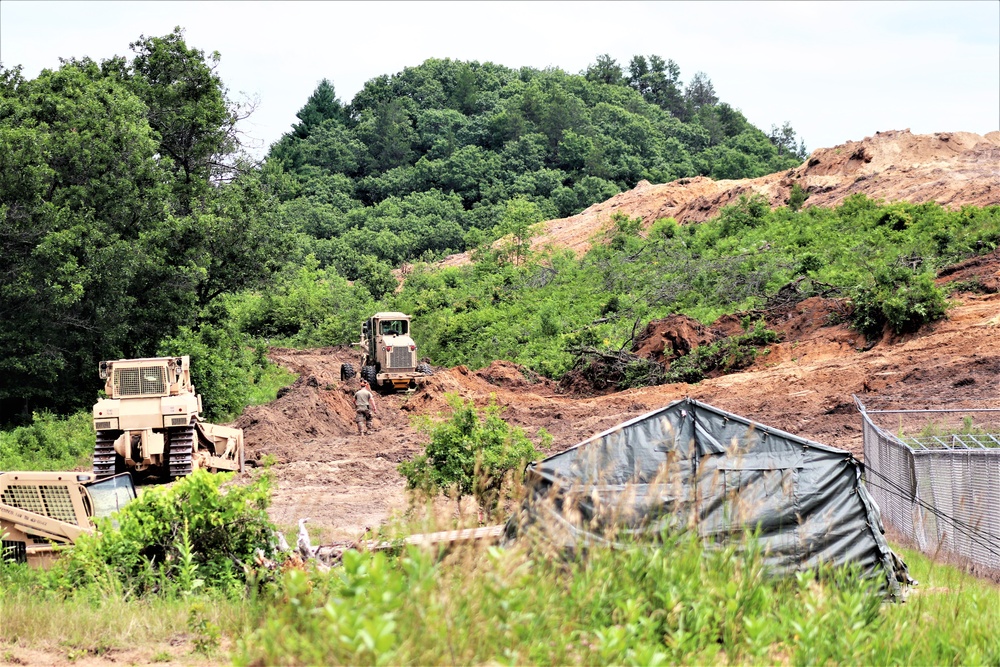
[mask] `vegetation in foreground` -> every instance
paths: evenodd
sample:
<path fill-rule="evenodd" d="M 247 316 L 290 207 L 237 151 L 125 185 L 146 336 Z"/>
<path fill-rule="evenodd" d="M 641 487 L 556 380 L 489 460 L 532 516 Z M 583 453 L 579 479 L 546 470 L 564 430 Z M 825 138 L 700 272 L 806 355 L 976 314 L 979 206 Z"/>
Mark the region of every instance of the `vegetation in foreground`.
<path fill-rule="evenodd" d="M 904 556 L 921 584 L 903 604 L 886 603 L 874 585 L 844 570 L 777 580 L 767 577 L 753 548 L 706 550 L 691 534 L 676 534 L 654 548 L 637 544 L 618 549 L 595 547 L 584 557 L 555 554 L 543 544 L 517 543 L 506 547 L 462 548 L 445 554 L 411 548 L 397 554 L 346 551 L 341 565 L 323 573 L 313 568 L 261 571 L 237 584 L 230 578 L 205 577 L 199 586 L 184 578 L 185 548 L 177 541 L 172 574 L 142 564 L 126 574 L 114 567 L 115 556 L 108 551 L 88 564 L 95 576 L 70 587 L 61 585 L 71 564 L 48 573 L 11 565 L 0 566 L 0 644 L 15 657 L 20 646 L 64 653 L 68 659 L 188 636 L 188 651 L 232 660 L 238 664 L 453 664 L 457 663 L 562 664 L 790 663 L 795 664 L 994 664 L 1000 657 L 1000 593 L 996 586 L 904 550 Z M 216 512 L 201 498 L 188 503 L 196 515 L 221 518 Z M 136 537 L 111 536 L 108 546 Z M 229 556 L 205 553 L 203 562 Z M 132 632 L 119 631 L 125 622 Z"/>
<path fill-rule="evenodd" d="M 875 581 L 858 578 L 849 568 L 776 579 L 768 577 L 754 542 L 707 550 L 693 533 L 667 534 L 657 546 L 634 543 L 616 548 L 597 546 L 573 556 L 542 543 L 525 539 L 503 546 L 461 546 L 449 552 L 410 548 L 395 552 L 345 552 L 340 563 L 331 569 L 289 564 L 279 570 L 259 565 L 275 555 L 267 509 L 271 475 L 265 469 L 245 480 L 198 472 L 170 486 L 150 488 L 113 519 L 102 521 L 100 536 L 81 540 L 49 571 L 0 562 L 0 650 L 13 661 L 25 647 L 62 655 L 67 661 L 146 646 L 156 659 L 227 659 L 239 664 L 453 664 L 457 663 L 562 664 L 790 663 L 795 664 L 992 664 L 1000 660 L 1000 588 L 905 549 L 902 553 L 920 584 L 903 604 L 886 603 Z M 452 419 L 433 426 L 441 449 L 462 449 L 463 432 L 480 445 L 503 441 L 497 461 L 531 446 L 520 434 L 502 428 L 458 404 Z M 414 513 L 411 522 L 387 529 L 397 535 L 451 527 L 422 523 Z"/>

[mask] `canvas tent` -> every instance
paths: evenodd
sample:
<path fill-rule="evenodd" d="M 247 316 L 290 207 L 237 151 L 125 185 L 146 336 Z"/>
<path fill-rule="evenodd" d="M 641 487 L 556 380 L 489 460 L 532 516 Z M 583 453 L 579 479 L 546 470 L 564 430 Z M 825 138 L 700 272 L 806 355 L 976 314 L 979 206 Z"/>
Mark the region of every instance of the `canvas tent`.
<path fill-rule="evenodd" d="M 527 478 L 530 491 L 515 529 L 543 529 L 546 538 L 566 547 L 620 537 L 622 531 L 656 536 L 668 528 L 688 527 L 698 530 L 708 544 L 718 544 L 756 527 L 768 570 L 780 575 L 805 570 L 824 564 L 839 565 L 856 562 L 869 576 L 884 577 L 890 594 L 897 595 L 906 568 L 887 546 L 877 507 L 861 482 L 861 463 L 847 452 L 764 426 L 698 401 L 683 399 L 605 431 L 570 449 L 528 466 Z"/>

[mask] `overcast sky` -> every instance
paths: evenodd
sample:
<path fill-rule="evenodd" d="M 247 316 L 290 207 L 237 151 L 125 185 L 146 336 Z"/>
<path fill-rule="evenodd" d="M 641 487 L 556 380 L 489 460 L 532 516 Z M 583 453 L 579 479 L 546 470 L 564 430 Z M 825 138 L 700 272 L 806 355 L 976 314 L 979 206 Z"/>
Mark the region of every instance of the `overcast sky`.
<path fill-rule="evenodd" d="M 96 60 L 129 53 L 128 44 L 142 35 L 160 37 L 179 25 L 185 29 L 188 46 L 221 53 L 220 73 L 233 98 L 242 93 L 259 98 L 259 107 L 244 129 L 264 149 L 296 123 L 295 115 L 322 77 L 330 79 L 345 103 L 372 77 L 394 73 L 432 57 L 489 61 L 508 66 L 557 67 L 575 74 L 606 52 L 625 66 L 633 54 L 654 54 L 677 61 L 685 82 L 698 70 L 708 73 L 720 98 L 738 108 L 763 131 L 789 120 L 811 150 L 873 135 L 876 131 L 909 128 L 915 133 L 969 131 L 981 134 L 1000 129 L 1000 2 L 778 2 L 774 3 L 678 2 L 330 3 L 312 2 L 50 2 L 0 1 L 0 61 L 6 67 L 23 65 L 25 77 L 33 78 L 44 68 L 58 68 L 60 58 L 88 56 Z"/>

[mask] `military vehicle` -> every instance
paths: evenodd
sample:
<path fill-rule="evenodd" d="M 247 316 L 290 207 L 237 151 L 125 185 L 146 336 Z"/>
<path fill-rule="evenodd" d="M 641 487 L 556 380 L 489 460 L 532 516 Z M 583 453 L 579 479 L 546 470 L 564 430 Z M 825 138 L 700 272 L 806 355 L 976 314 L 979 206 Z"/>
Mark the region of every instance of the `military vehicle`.
<path fill-rule="evenodd" d="M 138 483 L 152 477 L 162 480 L 189 475 L 195 469 L 242 471 L 244 466 L 243 430 L 204 423 L 199 420 L 203 402 L 191 382 L 189 356 L 172 357 L 102 361 L 99 366 L 100 377 L 106 380 L 105 391 L 107 397 L 98 401 L 93 407 L 93 421 L 96 432 L 96 443 L 93 461 L 93 472 L 99 479 L 127 471 L 132 472 Z"/>
<path fill-rule="evenodd" d="M 400 312 L 378 312 L 363 323 L 360 342 L 361 354 L 360 375 L 373 387 L 404 389 L 414 386 L 421 379 L 432 375 L 433 371 L 429 364 L 418 362 L 417 347 L 410 335 L 410 317 Z M 341 379 L 347 379 L 354 376 L 355 370 L 352 364 L 346 363 L 341 366 Z"/>
<path fill-rule="evenodd" d="M 95 532 L 94 519 L 109 516 L 137 497 L 131 476 L 127 473 L 100 480 L 94 474 L 74 472 L 7 472 L 0 475 L 0 559 L 27 563 L 32 566 L 47 566 L 56 556 L 58 547 L 73 544 L 80 535 Z"/>

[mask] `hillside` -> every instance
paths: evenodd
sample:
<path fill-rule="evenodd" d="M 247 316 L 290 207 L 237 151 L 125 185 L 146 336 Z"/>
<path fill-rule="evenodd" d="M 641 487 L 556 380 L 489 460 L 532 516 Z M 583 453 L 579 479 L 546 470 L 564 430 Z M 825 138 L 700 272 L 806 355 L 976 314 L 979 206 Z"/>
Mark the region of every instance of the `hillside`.
<path fill-rule="evenodd" d="M 671 384 L 596 395 L 568 391 L 509 362 L 496 362 L 476 372 L 462 366 L 441 370 L 411 396 L 398 394 L 380 398 L 381 413 L 376 434 L 363 438 L 355 435 L 351 399 L 358 381 L 340 382 L 339 365 L 356 357 L 348 347 L 307 350 L 274 350 L 272 359 L 302 375 L 297 383 L 274 404 L 249 408 L 236 424 L 245 429 L 251 459 L 275 456 L 277 484 L 271 515 L 277 522 L 289 525 L 307 516 L 331 538 L 350 539 L 406 507 L 403 479 L 396 470 L 397 464 L 421 451 L 425 436 L 412 426 L 410 416 L 447 413 L 446 395 L 453 392 L 482 406 L 494 399 L 505 408 L 504 417 L 532 434 L 542 426 L 555 437 L 549 454 L 561 451 L 596 433 L 687 395 L 813 440 L 862 454 L 861 421 L 851 397 L 858 393 L 867 403 L 888 396 L 907 396 L 918 409 L 957 398 L 991 402 L 1000 401 L 1000 294 L 959 294 L 950 317 L 913 335 L 887 339 L 863 352 L 864 338 L 844 324 L 827 325 L 823 305 L 810 299 L 775 317 L 774 325 L 786 336 L 746 371 L 689 384 Z M 971 268 L 985 279 L 1000 279 L 1000 256 L 996 252 Z"/>
<path fill-rule="evenodd" d="M 409 424 L 411 415 L 435 415 L 447 410 L 446 394 L 454 393 L 484 406 L 492 397 L 505 407 L 505 418 L 532 433 L 543 427 L 554 436 L 553 454 L 613 425 L 688 395 L 765 423 L 861 455 L 861 423 L 851 396 L 857 394 L 867 402 L 903 396 L 916 408 L 959 399 L 983 402 L 1000 401 L 1000 357 L 995 353 L 1000 336 L 1000 252 L 996 251 L 937 268 L 937 285 L 952 297 L 948 318 L 900 335 L 885 328 L 881 337 L 867 338 L 844 319 L 844 298 L 801 297 L 757 311 L 780 337 L 747 369 L 690 384 L 678 383 L 616 391 L 610 387 L 600 391 L 567 375 L 558 383 L 510 361 L 443 368 L 412 396 L 385 396 L 380 430 L 370 440 L 354 437 L 350 400 L 355 384 L 339 382 L 339 365 L 355 355 L 346 347 L 275 351 L 272 358 L 303 376 L 276 404 L 249 409 L 240 420 L 254 457 L 276 456 L 279 485 L 273 515 L 284 524 L 307 515 L 328 528 L 332 536 L 347 539 L 405 507 L 403 484 L 395 465 L 419 452 L 425 437 Z M 853 193 L 890 201 L 933 202 L 949 209 L 1000 204 L 1000 132 L 917 135 L 905 131 L 881 133 L 863 140 L 816 151 L 798 168 L 758 178 L 739 180 L 684 179 L 661 185 L 642 184 L 572 217 L 550 221 L 536 244 L 571 248 L 581 255 L 615 212 L 641 218 L 646 227 L 662 217 L 675 217 L 681 224 L 705 221 L 742 194 L 761 193 L 773 207 L 784 205 L 794 182 L 809 193 L 808 206 L 836 207 Z M 659 362 L 741 329 L 739 317 L 727 316 L 708 326 L 678 314 L 651 322 L 635 341 L 634 352 Z M 456 280 L 454 290 L 408 301 L 404 290 L 399 308 L 457 301 L 463 282 Z M 443 317 L 455 327 L 485 305 L 470 296 L 466 305 Z M 567 279 L 571 295 L 605 288 L 600 281 L 588 283 L 576 275 Z M 487 337 L 488 315 L 468 323 L 469 330 Z M 426 331 L 437 315 L 423 314 L 420 321 Z M 467 264 L 466 256 L 452 256 L 445 264 Z M 409 286 L 405 289 L 432 295 L 433 289 Z M 553 291 L 551 299 L 563 303 L 566 293 Z M 461 336 L 449 335 L 451 355 Z M 845 224 L 859 224 L 864 218 L 845 217 Z M 491 360 L 504 352 L 494 343 Z M 522 327 L 517 317 L 502 326 Z M 638 288 L 634 278 L 628 278 L 629 290 Z"/>
<path fill-rule="evenodd" d="M 917 135 L 904 130 L 885 132 L 830 148 L 817 149 L 799 167 L 752 179 L 716 180 L 707 177 L 685 178 L 662 184 L 652 184 L 644 180 L 634 188 L 591 206 L 579 214 L 546 222 L 533 242 L 536 247 L 549 245 L 573 250 L 579 254 L 586 252 L 594 235 L 606 227 L 615 213 L 641 218 L 646 228 L 658 219 L 672 217 L 682 224 L 708 220 L 742 195 L 758 194 L 766 196 L 772 207 L 785 206 L 795 182 L 810 195 L 805 206 L 835 207 L 850 195 L 860 193 L 872 198 L 916 203 L 933 202 L 952 208 L 1000 204 L 1000 130 L 982 135 L 964 132 Z M 448 257 L 442 264 L 447 267 L 469 262 L 468 252 Z"/>

